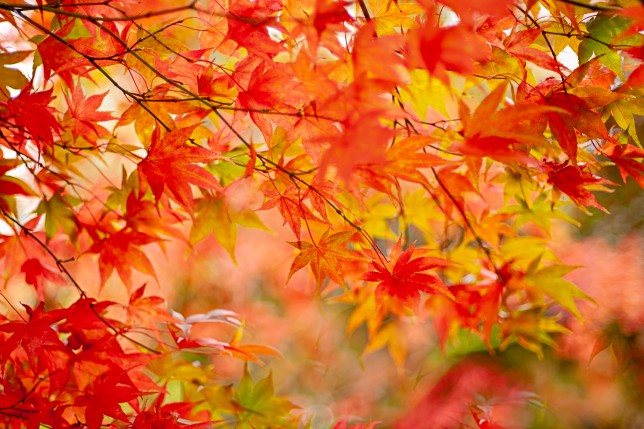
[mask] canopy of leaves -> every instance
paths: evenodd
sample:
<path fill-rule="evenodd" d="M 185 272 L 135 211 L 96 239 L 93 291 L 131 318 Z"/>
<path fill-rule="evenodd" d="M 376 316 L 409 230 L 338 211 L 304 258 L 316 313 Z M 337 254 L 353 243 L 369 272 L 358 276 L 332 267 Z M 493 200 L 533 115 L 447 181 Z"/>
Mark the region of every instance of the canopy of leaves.
<path fill-rule="evenodd" d="M 282 282 L 310 284 L 309 299 L 344 306 L 347 343 L 363 334 L 359 353 L 364 357 L 385 347 L 402 375 L 413 352 L 410 321 L 432 321 L 424 338 L 436 333 L 444 350 L 467 334 L 475 336 L 487 352 L 498 353 L 519 346 L 543 358 L 574 317 L 581 319 L 580 303 L 593 299 L 564 277 L 573 271 L 553 254 L 557 221 L 576 222 L 567 214 L 578 209 L 592 216 L 607 210 L 597 196 L 628 183 L 644 188 L 644 151 L 641 128 L 644 111 L 644 7 L 638 1 L 346 0 L 46 1 L 0 1 L 0 264 L 3 269 L 3 309 L 0 321 L 0 425 L 9 428 L 285 428 L 322 427 L 373 429 L 377 423 L 356 422 L 337 416 L 324 423 L 275 391 L 272 375 L 255 382 L 250 368 L 280 351 L 241 340 L 245 325 L 232 311 L 220 309 L 186 317 L 167 308 L 164 298 L 146 293 L 145 282 L 166 285 L 157 273 L 185 266 L 167 249 L 183 245 L 184 255 L 220 245 L 244 270 L 254 250 L 238 246 L 239 233 L 248 228 L 276 230 L 275 243 L 289 242 L 295 249 L 286 263 L 275 249 L 274 264 L 290 267 Z M 388 421 L 398 427 L 520 427 L 481 401 L 482 396 L 519 404 L 513 383 L 486 364 L 455 366 L 408 414 Z M 220 359 L 243 361 L 244 373 L 231 381 L 214 372 Z M 216 336 L 193 336 L 192 325 L 221 324 Z M 9 293 L 17 284 L 33 290 L 31 305 Z M 128 294 L 125 300 L 98 299 L 120 287 Z"/>

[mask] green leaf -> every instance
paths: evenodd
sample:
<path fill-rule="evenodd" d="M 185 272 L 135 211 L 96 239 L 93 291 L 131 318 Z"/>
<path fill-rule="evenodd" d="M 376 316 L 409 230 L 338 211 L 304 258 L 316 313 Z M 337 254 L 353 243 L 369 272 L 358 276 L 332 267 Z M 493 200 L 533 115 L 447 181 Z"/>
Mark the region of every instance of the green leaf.
<path fill-rule="evenodd" d="M 243 375 L 233 395 L 233 401 L 240 407 L 237 416 L 241 425 L 235 427 L 253 428 L 257 429 L 264 428 L 280 427 L 280 423 L 288 419 L 289 411 L 296 407 L 284 398 L 275 396 L 272 374 L 269 373 L 265 378 L 254 383 L 246 366 Z"/>
<path fill-rule="evenodd" d="M 543 292 L 569 311 L 580 320 L 583 318 L 575 303 L 575 299 L 581 299 L 592 300 L 592 298 L 572 283 L 561 278 L 578 267 L 573 266 L 557 265 L 556 264 L 545 267 L 526 278 L 527 282 L 537 289 Z"/>
<path fill-rule="evenodd" d="M 77 237 L 77 226 L 76 219 L 72 207 L 80 203 L 79 199 L 69 196 L 64 197 L 57 191 L 49 200 L 43 199 L 40 203 L 36 211 L 39 214 L 45 214 L 45 229 L 47 240 L 49 240 L 57 233 L 59 229 L 73 241 L 75 242 Z"/>
<path fill-rule="evenodd" d="M 594 55 L 600 58 L 600 62 L 613 71 L 623 80 L 625 78 L 622 66 L 622 59 L 620 53 L 615 50 L 615 44 L 621 47 L 630 46 L 637 46 L 641 41 L 641 36 L 637 35 L 634 36 L 622 37 L 623 33 L 630 27 L 632 21 L 624 17 L 604 15 L 600 14 L 588 24 L 589 37 L 585 38 L 579 45 L 578 55 L 580 64 L 587 62 Z"/>

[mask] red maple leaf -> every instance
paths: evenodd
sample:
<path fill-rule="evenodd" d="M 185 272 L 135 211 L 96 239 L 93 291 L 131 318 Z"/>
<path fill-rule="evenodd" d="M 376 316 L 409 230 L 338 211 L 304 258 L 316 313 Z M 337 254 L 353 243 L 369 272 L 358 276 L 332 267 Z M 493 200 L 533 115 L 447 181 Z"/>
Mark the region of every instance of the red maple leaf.
<path fill-rule="evenodd" d="M 499 313 L 501 308 L 502 296 L 507 286 L 519 288 L 526 272 L 513 268 L 512 263 L 508 262 L 498 269 L 498 276 L 496 280 L 469 284 L 458 284 L 450 286 L 450 290 L 457 299 L 449 300 L 442 296 L 434 296 L 428 303 L 432 309 L 434 321 L 441 345 L 444 347 L 453 328 L 465 328 L 480 333 L 490 350 L 492 350 L 491 340 L 493 327 L 499 322 Z"/>
<path fill-rule="evenodd" d="M 186 209 L 192 212 L 194 204 L 192 191 L 189 184 L 218 191 L 222 189 L 216 178 L 202 167 L 195 165 L 196 163 L 209 162 L 218 158 L 217 154 L 204 147 L 190 146 L 185 143 L 198 125 L 192 126 L 171 131 L 162 138 L 160 136 L 160 131 L 157 127 L 152 136 L 152 141 L 146 158 L 138 164 L 139 180 L 142 193 L 148 184 L 158 202 L 166 188 L 170 191 L 171 197 Z"/>
<path fill-rule="evenodd" d="M 556 78 L 546 79 L 533 88 L 524 82 L 519 86 L 518 100 L 525 101 L 546 107 L 540 118 L 532 120 L 532 127 L 540 132 L 545 130 L 547 124 L 555 140 L 574 165 L 576 165 L 579 139 L 584 135 L 591 139 L 611 140 L 610 135 L 600 115 L 596 111 L 612 101 L 621 98 L 621 94 L 608 90 L 614 79 L 613 74 L 600 67 L 598 60 L 592 60 L 577 68 L 563 82 Z"/>
<path fill-rule="evenodd" d="M 612 160 L 618 167 L 623 181 L 626 182 L 627 175 L 629 175 L 644 189 L 644 163 L 642 160 L 638 161 L 635 159 L 644 159 L 644 149 L 628 144 L 620 145 L 613 142 L 610 142 L 602 148 L 602 153 Z"/>
<path fill-rule="evenodd" d="M 298 16 L 295 20 L 294 28 L 290 30 L 291 36 L 295 39 L 303 34 L 307 39 L 310 53 L 315 53 L 320 46 L 324 46 L 335 55 L 341 58 L 343 48 L 336 34 L 344 30 L 346 24 L 354 23 L 354 19 L 347 10 L 347 6 L 351 5 L 351 1 L 343 0 L 321 0 L 312 3 L 310 10 L 305 10 L 303 6 L 301 11 L 296 12 Z"/>
<path fill-rule="evenodd" d="M 33 258 L 29 258 L 21 265 L 21 271 L 25 273 L 25 281 L 29 284 L 33 285 L 37 292 L 40 299 L 43 299 L 44 283 L 46 280 L 59 285 L 65 285 L 66 283 L 64 278 L 60 272 L 54 270 L 47 266 L 42 264 L 39 259 Z"/>
<path fill-rule="evenodd" d="M 155 272 L 151 262 L 143 251 L 140 246 L 151 243 L 161 241 L 160 238 L 148 235 L 127 227 L 117 232 L 112 234 L 105 238 L 94 243 L 89 250 L 90 253 L 99 253 L 99 258 L 98 262 L 101 279 L 101 285 L 105 283 L 114 269 L 116 269 L 121 279 L 125 284 L 128 289 L 130 289 L 132 272 L 133 268 L 142 273 L 155 276 Z"/>
<path fill-rule="evenodd" d="M 249 57 L 244 61 L 242 61 L 236 70 L 235 80 L 239 87 L 239 92 L 236 104 L 240 109 L 249 111 L 250 117 L 260 129 L 265 139 L 269 141 L 272 134 L 272 123 L 264 112 L 268 110 L 275 110 L 286 113 L 298 112 L 298 108 L 302 106 L 307 100 L 302 90 L 302 84 L 294 80 L 293 68 L 289 65 L 263 61 L 259 61 L 257 57 Z M 239 75 L 248 75 L 250 72 L 250 79 Z"/>
<path fill-rule="evenodd" d="M 577 146 L 578 146 L 576 129 L 591 138 L 606 139 L 610 139 L 609 133 L 601 119 L 600 115 L 591 110 L 584 100 L 574 95 L 563 92 L 557 92 L 545 100 L 546 105 L 561 109 L 559 112 L 552 112 L 546 114 L 550 128 L 558 143 L 569 158 L 575 163 L 577 156 Z"/>
<path fill-rule="evenodd" d="M 400 71 L 403 65 L 403 59 L 399 53 L 404 43 L 404 38 L 399 35 L 376 36 L 376 26 L 373 20 L 359 30 L 354 40 L 354 47 L 352 53 L 355 80 L 360 80 L 367 79 L 368 76 L 373 76 L 372 79 L 393 86 L 400 83 L 404 80 L 403 76 Z"/>
<path fill-rule="evenodd" d="M 85 408 L 85 423 L 89 429 L 100 429 L 105 415 L 118 420 L 124 421 L 128 420 L 127 416 L 123 411 L 120 404 L 136 399 L 141 393 L 123 370 L 118 368 L 104 374 L 95 381 L 93 388 L 94 393 L 88 393 L 75 399 L 75 405 Z"/>
<path fill-rule="evenodd" d="M 207 422 L 195 423 L 190 420 L 194 420 L 194 404 L 190 402 L 178 402 L 166 403 L 166 395 L 162 392 L 153 403 L 147 409 L 139 411 L 132 425 L 133 428 L 142 429 L 155 429 L 159 428 L 166 429 L 208 429 L 212 428 L 215 422 L 209 421 Z"/>
<path fill-rule="evenodd" d="M 69 335 L 66 342 L 69 348 L 75 350 L 83 347 L 87 349 L 92 348 L 95 352 L 96 346 L 99 342 L 105 342 L 108 338 L 113 336 L 112 332 L 107 329 L 107 324 L 116 325 L 116 321 L 108 318 L 104 313 L 110 307 L 115 303 L 108 301 L 102 301 L 98 302 L 94 299 L 90 298 L 81 298 L 69 307 L 65 309 L 65 320 L 58 327 L 58 331 Z"/>
<path fill-rule="evenodd" d="M 435 273 L 427 273 L 428 270 L 445 267 L 451 263 L 447 260 L 435 257 L 425 256 L 431 251 L 427 249 L 416 249 L 414 244 L 401 253 L 401 240 L 399 240 L 392 250 L 389 261 L 377 258 L 372 259 L 372 265 L 376 270 L 365 273 L 362 279 L 371 282 L 379 282 L 376 291 L 376 295 L 379 300 L 383 300 L 386 296 L 395 298 L 405 303 L 416 305 L 419 299 L 421 291 L 431 294 L 440 293 L 454 300 L 454 297 L 442 280 Z"/>
<path fill-rule="evenodd" d="M 67 114 L 72 120 L 71 132 L 74 137 L 82 137 L 90 143 L 95 145 L 98 138 L 106 138 L 110 136 L 110 132 L 104 127 L 98 124 L 98 122 L 109 121 L 115 119 L 110 112 L 100 111 L 99 109 L 104 99 L 108 92 L 92 95 L 86 98 L 79 83 L 77 84 L 71 95 L 71 99 L 65 96 L 68 107 Z"/>
<path fill-rule="evenodd" d="M 9 116 L 15 125 L 26 132 L 24 139 L 32 139 L 39 148 L 50 147 L 54 144 L 54 134 L 58 134 L 62 131 L 57 119 L 53 116 L 54 109 L 48 105 L 56 97 L 52 97 L 53 88 L 45 91 L 33 92 L 31 83 L 21 90 L 20 94 L 4 103 L 9 113 Z"/>
<path fill-rule="evenodd" d="M 41 302 L 35 309 L 23 304 L 29 316 L 29 321 L 14 321 L 0 325 L 0 332 L 11 333 L 11 336 L 0 344 L 0 357 L 4 363 L 17 347 L 22 347 L 26 352 L 30 367 L 40 372 L 47 368 L 53 371 L 60 370 L 66 366 L 66 362 L 69 352 L 52 326 L 63 320 L 66 316 L 66 309 L 60 309 L 49 311 L 44 310 L 44 302 Z M 58 355 L 58 359 L 52 360 L 51 358 L 54 353 Z"/>
<path fill-rule="evenodd" d="M 587 207 L 593 207 L 606 212 L 608 211 L 599 203 L 594 195 L 586 188 L 591 187 L 600 190 L 608 190 L 602 185 L 616 185 L 612 181 L 594 175 L 588 171 L 584 171 L 584 167 L 577 167 L 569 165 L 567 161 L 561 164 L 549 162 L 542 164 L 548 175 L 548 182 L 553 184 L 558 190 L 566 194 L 574 203 L 582 208 Z"/>
<path fill-rule="evenodd" d="M 282 48 L 280 44 L 271 38 L 268 31 L 268 27 L 286 32 L 282 25 L 276 17 L 277 13 L 282 9 L 282 3 L 278 0 L 235 0 L 230 3 L 229 13 L 227 14 L 228 26 L 228 30 L 226 38 L 234 41 L 240 46 L 245 48 L 257 55 L 262 57 L 268 59 L 278 53 Z"/>

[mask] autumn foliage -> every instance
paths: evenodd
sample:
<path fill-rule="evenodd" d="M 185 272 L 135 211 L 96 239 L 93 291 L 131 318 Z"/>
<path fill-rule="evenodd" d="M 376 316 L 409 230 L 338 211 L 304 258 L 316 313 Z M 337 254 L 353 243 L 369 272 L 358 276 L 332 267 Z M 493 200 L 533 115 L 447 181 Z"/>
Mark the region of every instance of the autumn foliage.
<path fill-rule="evenodd" d="M 336 429 L 578 427 L 636 427 L 644 411 L 633 398 L 644 391 L 644 317 L 628 301 L 641 293 L 641 240 L 622 238 L 620 255 L 598 237 L 585 241 L 594 251 L 581 251 L 568 232 L 595 219 L 610 219 L 608 193 L 625 194 L 624 201 L 642 201 L 644 153 L 640 124 L 644 111 L 644 7 L 638 1 L 496 0 L 197 0 L 190 2 L 131 0 L 10 0 L 0 2 L 0 261 L 4 273 L 0 307 L 0 426 L 8 428 L 332 428 Z M 537 376 L 545 369 L 567 374 L 593 398 L 614 398 L 621 417 L 597 409 L 585 417 L 560 381 Z M 620 275 L 584 268 L 605 258 Z M 627 292 L 610 292 L 621 282 Z"/>

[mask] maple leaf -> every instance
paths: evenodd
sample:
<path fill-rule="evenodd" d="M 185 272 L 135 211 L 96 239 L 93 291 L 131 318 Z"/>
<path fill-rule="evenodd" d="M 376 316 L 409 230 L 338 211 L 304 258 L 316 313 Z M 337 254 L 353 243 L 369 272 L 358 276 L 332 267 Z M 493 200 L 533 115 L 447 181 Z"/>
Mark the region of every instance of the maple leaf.
<path fill-rule="evenodd" d="M 17 96 L 5 102 L 0 103 L 0 105 L 5 105 L 9 113 L 9 117 L 12 119 L 16 126 L 28 133 L 23 139 L 31 138 L 39 148 L 50 147 L 54 144 L 54 135 L 59 134 L 62 130 L 57 120 L 53 114 L 56 111 L 48 104 L 56 97 L 52 97 L 53 89 L 33 93 L 31 83 L 21 90 Z"/>
<path fill-rule="evenodd" d="M 554 112 L 546 114 L 550 128 L 558 143 L 573 162 L 575 164 L 577 157 L 577 134 L 575 130 L 579 131 L 591 138 L 606 139 L 611 139 L 609 134 L 599 115 L 591 110 L 583 99 L 571 94 L 567 94 L 563 92 L 558 92 L 549 97 L 545 102 L 547 105 L 561 109 L 561 113 Z"/>
<path fill-rule="evenodd" d="M 399 198 L 396 190 L 400 189 L 399 179 L 420 184 L 427 187 L 431 186 L 428 180 L 421 170 L 446 164 L 450 161 L 424 151 L 426 147 L 434 142 L 431 138 L 424 136 L 411 136 L 396 142 L 387 149 L 384 162 L 380 164 L 372 164 L 360 167 L 357 173 L 364 182 L 375 189 L 388 194 L 395 199 Z M 390 189 L 395 185 L 395 190 Z"/>
<path fill-rule="evenodd" d="M 251 118 L 260 129 L 266 141 L 269 141 L 272 134 L 272 125 L 266 114 L 261 113 L 267 110 L 276 110 L 281 112 L 290 113 L 298 112 L 298 108 L 308 100 L 302 91 L 303 87 L 301 83 L 294 80 L 294 72 L 292 66 L 288 64 L 275 64 L 249 57 L 239 65 L 234 76 L 235 81 L 239 88 L 239 92 L 236 102 L 238 107 L 242 110 L 248 110 Z M 242 77 L 250 73 L 250 78 Z"/>
<path fill-rule="evenodd" d="M 139 103 L 135 103 L 129 106 L 122 114 L 116 126 L 121 127 L 134 122 L 134 128 L 140 140 L 146 149 L 149 148 L 153 134 L 158 124 L 157 119 L 168 126 L 173 130 L 177 125 L 174 118 L 179 118 L 183 115 L 192 110 L 188 107 L 180 103 L 176 103 L 176 98 L 172 97 L 169 93 L 170 88 L 166 85 L 158 85 L 149 90 L 145 95 L 160 102 L 147 104 L 143 106 Z M 161 101 L 167 101 L 168 103 L 161 103 Z"/>
<path fill-rule="evenodd" d="M 319 36 L 325 31 L 327 27 L 337 24 L 341 24 L 346 22 L 351 23 L 354 19 L 348 12 L 346 8 L 352 3 L 346 0 L 335 1 L 329 0 L 316 1 L 316 8 L 312 18 L 313 26 L 318 34 Z"/>
<path fill-rule="evenodd" d="M 151 236 L 127 227 L 111 235 L 94 243 L 89 250 L 90 253 L 99 253 L 98 265 L 101 278 L 101 285 L 105 283 L 114 269 L 116 269 L 121 279 L 130 290 L 131 284 L 132 268 L 142 273 L 155 276 L 155 271 L 149 259 L 139 246 L 161 241 L 158 237 Z"/>
<path fill-rule="evenodd" d="M 65 320 L 58 326 L 59 332 L 69 334 L 67 342 L 70 349 L 75 350 L 82 348 L 91 348 L 113 336 L 111 332 L 107 330 L 106 322 L 113 324 L 118 324 L 115 320 L 109 319 L 105 314 L 106 310 L 116 303 L 109 301 L 102 301 L 98 302 L 94 299 L 90 298 L 81 298 L 64 310 Z"/>
<path fill-rule="evenodd" d="M 245 423 L 250 427 L 263 427 L 270 426 L 272 422 L 279 421 L 293 409 L 294 405 L 284 398 L 275 395 L 274 387 L 271 373 L 266 377 L 254 383 L 248 371 L 248 367 L 245 366 L 244 373 L 237 388 L 233 394 L 233 399 L 239 420 Z"/>
<path fill-rule="evenodd" d="M 376 258 L 372 259 L 372 265 L 375 271 L 370 271 L 363 275 L 362 279 L 369 282 L 379 282 L 376 291 L 376 295 L 381 302 L 385 297 L 393 297 L 407 304 L 416 305 L 420 297 L 420 291 L 432 294 L 442 294 L 454 300 L 454 297 L 442 280 L 434 273 L 428 274 L 427 270 L 446 267 L 451 263 L 444 259 L 426 256 L 430 251 L 426 249 L 416 249 L 414 244 L 401 253 L 401 242 L 400 238 L 392 250 L 388 261 Z"/>
<path fill-rule="evenodd" d="M 293 262 L 290 269 L 287 281 L 291 278 L 293 274 L 306 266 L 310 264 L 314 276 L 316 280 L 316 290 L 320 290 L 323 282 L 327 277 L 344 287 L 344 275 L 341 262 L 352 261 L 360 258 L 356 252 L 346 248 L 346 243 L 355 235 L 355 231 L 347 231 L 330 234 L 330 230 L 327 230 L 317 242 L 311 243 L 304 241 L 288 242 L 301 251 L 297 256 Z"/>
<path fill-rule="evenodd" d="M 272 189 L 265 189 L 264 193 L 267 199 L 258 210 L 264 210 L 277 207 L 284 220 L 284 224 L 288 223 L 289 226 L 297 238 L 300 239 L 301 229 L 301 220 L 315 220 L 320 221 L 303 202 L 303 197 L 299 189 L 295 185 L 291 185 L 282 192 Z"/>
<path fill-rule="evenodd" d="M 26 278 L 41 286 L 45 279 L 57 283 L 57 279 L 64 280 L 56 275 L 60 273 L 59 267 L 42 245 L 47 241 L 45 233 L 35 230 L 41 217 L 37 216 L 24 225 L 30 233 L 24 231 L 8 236 L 0 236 L 0 258 L 3 262 L 3 267 L 6 278 L 19 274 L 24 274 Z M 55 253 L 69 254 L 68 239 L 63 243 L 58 239 L 48 243 L 48 249 Z M 43 292 L 42 288 L 36 290 L 38 296 Z M 38 260 L 30 262 L 24 265 L 30 259 Z"/>
<path fill-rule="evenodd" d="M 403 63 L 403 58 L 398 54 L 404 42 L 404 38 L 399 35 L 388 35 L 377 37 L 375 31 L 376 21 L 372 21 L 360 29 L 355 38 L 352 55 L 355 79 L 360 80 L 365 79 L 369 76 L 373 76 L 373 79 L 391 84 L 393 86 L 403 82 L 403 77 L 401 71 Z"/>
<path fill-rule="evenodd" d="M 41 201 L 36 211 L 39 214 L 44 214 L 45 218 L 45 229 L 47 240 L 51 240 L 60 229 L 73 240 L 71 241 L 76 241 L 78 229 L 77 221 L 73 209 L 73 204 L 76 200 L 70 195 L 63 195 L 59 192 L 55 192 L 50 199 L 45 198 Z"/>
<path fill-rule="evenodd" d="M 406 2 L 383 0 L 369 0 L 368 4 L 372 14 L 372 20 L 375 21 L 377 33 L 380 35 L 387 34 L 397 34 L 400 28 L 415 28 L 419 25 L 415 19 L 423 10 L 422 6 L 413 2 Z"/>
<path fill-rule="evenodd" d="M 33 285 L 37 292 L 39 299 L 43 299 L 44 287 L 44 281 L 46 280 L 59 285 L 65 285 L 66 283 L 64 278 L 61 273 L 53 270 L 49 267 L 42 264 L 38 259 L 30 258 L 23 263 L 20 270 L 25 273 L 25 281 L 29 284 Z"/>
<path fill-rule="evenodd" d="M 68 37 L 73 38 L 77 36 L 74 32 L 78 33 L 77 20 L 69 20 L 57 30 L 43 40 L 38 45 L 38 52 L 42 60 L 43 66 L 43 71 L 45 80 L 49 80 L 54 73 L 62 78 L 68 87 L 73 87 L 72 74 L 82 74 L 86 73 L 89 65 L 87 61 L 81 54 L 70 47 L 64 42 Z"/>
<path fill-rule="evenodd" d="M 575 204 L 581 207 L 584 211 L 589 212 L 583 207 L 593 207 L 606 212 L 608 211 L 599 203 L 594 195 L 586 188 L 591 187 L 600 190 L 609 190 L 602 185 L 616 185 L 612 181 L 598 177 L 589 172 L 584 171 L 584 167 L 577 167 L 570 165 L 566 162 L 559 164 L 547 162 L 542 165 L 548 176 L 548 181 L 554 185 L 558 190 L 568 195 Z"/>
<path fill-rule="evenodd" d="M 323 176 L 329 166 L 334 165 L 337 170 L 337 177 L 347 183 L 351 183 L 353 174 L 362 165 L 380 165 L 386 162 L 386 148 L 390 140 L 394 136 L 394 132 L 391 128 L 382 126 L 380 122 L 380 118 L 383 112 L 373 111 L 356 121 L 349 120 L 344 123 L 345 131 L 339 139 L 332 141 L 331 145 L 321 158 L 319 175 Z"/>
<path fill-rule="evenodd" d="M 497 268 L 497 278 L 492 281 L 485 281 L 475 284 L 459 284 L 450 286 L 450 290 L 456 298 L 451 301 L 440 295 L 432 296 L 428 303 L 435 315 L 434 322 L 442 347 L 445 347 L 449 335 L 462 327 L 480 333 L 489 350 L 492 350 L 492 328 L 499 323 L 503 292 L 509 289 L 521 289 L 525 287 L 524 278 L 526 273 L 513 267 L 512 260 Z"/>
<path fill-rule="evenodd" d="M 488 15 L 497 18 L 501 17 L 510 13 L 510 7 L 514 0 L 482 0 L 474 2 L 470 2 L 457 0 L 439 0 L 439 2 L 453 10 L 467 25 L 472 25 L 476 17 Z M 431 5 L 431 2 L 427 0 L 422 1 Z"/>
<path fill-rule="evenodd" d="M 383 169 L 383 173 L 391 175 L 410 182 L 414 182 L 423 185 L 429 185 L 425 175 L 419 170 L 446 164 L 448 161 L 436 155 L 425 152 L 424 150 L 432 141 L 424 137 L 419 136 L 417 137 L 411 137 L 398 141 L 387 150 L 386 155 L 386 161 Z"/>
<path fill-rule="evenodd" d="M 610 135 L 600 115 L 595 110 L 599 109 L 612 102 L 618 101 L 625 96 L 611 91 L 610 87 L 615 78 L 613 73 L 600 65 L 598 58 L 578 67 L 563 81 L 554 78 L 544 80 L 533 88 L 524 82 L 520 86 L 521 100 L 551 108 L 544 111 L 542 117 L 532 121 L 535 128 L 542 130 L 548 125 L 556 143 L 561 147 L 572 163 L 576 165 L 579 140 L 584 135 L 592 139 L 611 140 Z"/>
<path fill-rule="evenodd" d="M 76 138 L 82 137 L 91 144 L 96 145 L 99 138 L 106 138 L 110 136 L 110 132 L 105 128 L 97 123 L 116 119 L 110 112 L 98 111 L 108 91 L 100 94 L 95 94 L 86 98 L 79 83 L 74 89 L 71 95 L 71 99 L 65 95 L 65 97 L 68 107 L 66 117 L 69 116 L 73 123 L 71 129 L 72 135 Z"/>
<path fill-rule="evenodd" d="M 255 228 L 269 230 L 262 222 L 255 212 L 245 207 L 232 205 L 227 202 L 225 197 L 215 199 L 205 198 L 197 201 L 196 206 L 196 214 L 193 226 L 190 232 L 189 241 L 193 245 L 202 240 L 212 233 L 216 238 L 219 243 L 228 253 L 236 264 L 235 247 L 237 239 L 238 225 L 249 228 Z M 229 185 L 226 189 L 226 192 L 232 189 L 240 190 L 238 182 L 233 185 Z"/>
<path fill-rule="evenodd" d="M 503 287 L 499 282 L 493 282 L 489 284 L 465 285 L 461 284 L 450 286 L 450 291 L 454 294 L 455 300 L 449 300 L 441 296 L 432 297 L 431 306 L 435 317 L 434 321 L 441 344 L 444 348 L 453 327 L 462 327 L 480 332 L 487 345 L 491 349 L 491 335 L 493 326 L 498 323 L 501 298 Z"/>
<path fill-rule="evenodd" d="M 579 62 L 584 63 L 594 56 L 599 57 L 599 61 L 614 72 L 622 79 L 624 79 L 624 74 L 622 68 L 620 54 L 615 50 L 610 48 L 614 42 L 627 47 L 641 45 L 641 35 L 634 35 L 627 37 L 630 20 L 622 16 L 605 14 L 601 13 L 596 15 L 593 19 L 586 23 L 586 30 L 589 37 L 583 39 L 578 46 Z"/>
<path fill-rule="evenodd" d="M 118 420 L 124 421 L 128 420 L 127 416 L 123 411 L 120 404 L 130 401 L 138 397 L 142 394 L 123 370 L 119 368 L 106 373 L 97 379 L 93 386 L 93 393 L 87 393 L 76 398 L 74 405 L 85 408 L 85 423 L 89 429 L 100 429 L 105 415 Z"/>
<path fill-rule="evenodd" d="M 126 309 L 128 320 L 128 324 L 132 326 L 136 326 L 140 325 L 147 328 L 155 328 L 157 323 L 162 322 L 175 322 L 176 320 L 171 316 L 166 307 L 166 301 L 162 298 L 158 296 L 144 296 L 146 283 L 133 292 L 130 296 Z"/>
<path fill-rule="evenodd" d="M 320 47 L 324 47 L 337 56 L 342 56 L 343 48 L 340 42 L 335 36 L 339 31 L 344 31 L 346 24 L 352 24 L 355 20 L 346 9 L 352 2 L 344 0 L 337 1 L 335 0 L 321 0 L 319 1 L 313 1 L 311 7 L 307 7 L 300 1 L 294 2 L 293 7 L 285 7 L 291 15 L 294 25 L 290 32 L 291 37 L 296 38 L 303 35 L 307 38 L 309 51 L 311 55 L 315 55 Z M 289 29 L 290 21 L 285 21 L 285 27 Z"/>
<path fill-rule="evenodd" d="M 530 166 L 536 166 L 537 162 L 521 145 L 540 143 L 544 140 L 541 132 L 534 127 L 532 122 L 551 109 L 531 103 L 520 103 L 497 110 L 503 101 L 507 90 L 507 85 L 503 84 L 498 86 L 483 100 L 472 114 L 464 103 L 460 104 L 461 118 L 464 128 L 462 132 L 465 142 L 454 142 L 452 149 L 473 157 L 489 157 L 503 163 L 509 163 L 516 162 Z"/>
<path fill-rule="evenodd" d="M 449 85 L 449 79 L 445 71 L 452 71 L 462 74 L 468 74 L 474 72 L 476 63 L 485 61 L 490 58 L 490 46 L 485 43 L 483 39 L 463 25 L 447 27 L 441 27 L 432 20 L 428 20 L 414 35 L 411 41 L 416 44 L 417 51 L 411 55 L 418 55 L 418 59 L 411 59 L 419 64 L 423 64 L 427 71 L 447 85 Z"/>
<path fill-rule="evenodd" d="M 0 325 L 0 332 L 11 333 L 11 336 L 0 344 L 0 357 L 3 362 L 7 362 L 10 356 L 18 347 L 22 347 L 26 352 L 28 361 L 31 367 L 39 372 L 47 368 L 53 372 L 66 367 L 70 353 L 58 336 L 57 332 L 52 327 L 66 317 L 65 309 L 46 311 L 44 302 L 40 302 L 39 306 L 34 309 L 24 304 L 29 317 L 29 321 L 19 321 L 11 322 Z M 50 359 L 54 353 L 59 354 L 59 358 L 55 360 Z"/>
<path fill-rule="evenodd" d="M 143 429 L 154 429 L 158 428 L 167 429 L 209 429 L 213 427 L 214 422 L 193 423 L 191 418 L 193 413 L 194 404 L 187 402 L 176 402 L 166 403 L 166 394 L 163 392 L 158 395 L 157 400 L 146 409 L 138 412 L 132 424 L 132 428 Z"/>
<path fill-rule="evenodd" d="M 581 320 L 582 316 L 575 303 L 575 299 L 581 299 L 592 300 L 587 294 L 570 282 L 561 278 L 578 267 L 554 264 L 540 268 L 526 276 L 526 282 L 533 288 L 544 293 L 550 297 L 560 305 L 571 312 L 577 319 Z"/>
<path fill-rule="evenodd" d="M 637 158 L 644 159 L 644 149 L 628 144 L 620 145 L 613 142 L 608 142 L 602 149 L 602 153 L 614 162 L 617 166 L 621 174 L 622 180 L 626 183 L 627 176 L 629 175 L 644 189 L 644 163 L 642 160 L 636 161 Z"/>
<path fill-rule="evenodd" d="M 334 193 L 335 191 L 335 185 L 330 181 L 325 181 L 317 180 L 305 193 L 303 198 L 308 198 L 311 203 L 312 208 L 327 222 L 329 222 L 327 214 L 327 207 L 329 202 L 339 209 L 343 209 L 343 204 L 339 201 L 337 199 Z"/>
<path fill-rule="evenodd" d="M 221 191 L 221 186 L 215 177 L 203 168 L 194 164 L 204 162 L 209 162 L 218 158 L 217 154 L 205 148 L 186 145 L 186 142 L 198 125 L 192 126 L 171 131 L 161 138 L 159 128 L 155 129 L 147 156 L 138 165 L 140 188 L 146 190 L 146 183 L 151 188 L 156 200 L 159 201 L 166 188 L 170 191 L 172 198 L 192 213 L 194 203 L 192 191 L 189 184 L 193 184 L 203 188 Z"/>
<path fill-rule="evenodd" d="M 566 68 L 558 62 L 553 56 L 535 48 L 530 47 L 538 37 L 542 37 L 543 31 L 541 28 L 535 28 L 514 32 L 503 41 L 505 47 L 509 53 L 524 60 L 532 62 L 541 67 L 559 73 Z"/>
<path fill-rule="evenodd" d="M 126 204 L 126 218 L 127 226 L 134 230 L 142 232 L 151 236 L 167 236 L 177 238 L 183 237 L 180 231 L 173 225 L 182 221 L 184 218 L 172 210 L 160 208 L 150 201 L 136 198 L 136 192 L 130 192 L 127 197 Z"/>
<path fill-rule="evenodd" d="M 245 48 L 257 55 L 266 59 L 270 58 L 282 50 L 282 46 L 270 37 L 267 26 L 269 27 L 286 32 L 281 23 L 277 20 L 275 15 L 282 9 L 282 4 L 280 0 L 260 0 L 256 1 L 246 0 L 235 0 L 230 2 L 230 7 L 227 17 L 228 22 L 226 38 L 234 41 L 240 46 Z"/>

